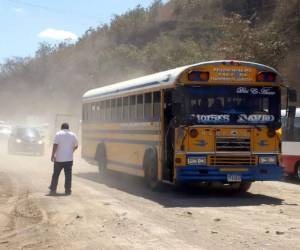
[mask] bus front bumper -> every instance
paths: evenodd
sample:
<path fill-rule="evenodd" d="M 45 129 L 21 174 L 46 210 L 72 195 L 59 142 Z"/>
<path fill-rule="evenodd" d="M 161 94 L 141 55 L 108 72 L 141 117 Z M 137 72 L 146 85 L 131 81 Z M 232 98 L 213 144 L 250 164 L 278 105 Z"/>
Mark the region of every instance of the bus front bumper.
<path fill-rule="evenodd" d="M 176 168 L 176 181 L 183 182 L 207 182 L 216 181 L 227 182 L 231 176 L 236 176 L 242 180 L 240 181 L 273 181 L 280 180 L 283 176 L 283 168 L 278 165 L 264 165 L 260 165 L 252 166 L 220 166 L 216 167 L 206 166 L 181 166 Z"/>

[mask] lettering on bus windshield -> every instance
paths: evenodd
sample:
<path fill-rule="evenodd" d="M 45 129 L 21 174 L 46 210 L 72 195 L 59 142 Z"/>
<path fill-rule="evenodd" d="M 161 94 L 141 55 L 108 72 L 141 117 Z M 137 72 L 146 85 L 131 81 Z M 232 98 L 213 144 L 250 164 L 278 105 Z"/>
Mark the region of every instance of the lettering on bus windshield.
<path fill-rule="evenodd" d="M 251 114 L 253 115 L 240 114 L 238 119 L 237 121 L 238 123 L 242 123 L 246 121 L 252 123 L 250 122 L 261 123 L 266 123 L 275 121 L 275 119 L 274 115 L 260 114 Z"/>
<path fill-rule="evenodd" d="M 276 93 L 273 89 L 272 87 L 264 87 L 260 88 L 246 87 L 242 86 L 244 87 L 238 87 L 236 91 L 237 94 L 242 94 L 259 95 L 275 95 Z"/>
<path fill-rule="evenodd" d="M 244 114 L 240 114 L 237 116 L 235 116 L 227 114 L 222 115 L 212 114 L 206 115 L 196 114 L 198 115 L 193 114 L 192 117 L 196 118 L 199 123 L 229 123 L 235 118 L 237 123 L 267 123 L 275 121 L 275 117 L 274 115 L 260 114 L 249 114 L 251 115 Z"/>

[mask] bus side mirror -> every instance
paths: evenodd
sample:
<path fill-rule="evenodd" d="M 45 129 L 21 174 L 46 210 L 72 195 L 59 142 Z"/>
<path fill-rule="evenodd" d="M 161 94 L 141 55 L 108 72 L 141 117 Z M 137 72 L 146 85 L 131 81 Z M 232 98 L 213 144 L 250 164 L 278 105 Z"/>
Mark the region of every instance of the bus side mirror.
<path fill-rule="evenodd" d="M 288 118 L 290 118 L 294 119 L 296 114 L 296 107 L 297 97 L 297 93 L 295 89 L 288 88 L 287 94 L 288 96 L 288 110 L 287 114 Z"/>
<path fill-rule="evenodd" d="M 293 103 L 297 102 L 297 91 L 294 89 L 292 89 L 288 88 L 288 97 L 289 103 Z"/>
<path fill-rule="evenodd" d="M 296 114 L 296 107 L 294 106 L 289 106 L 288 109 L 287 117 L 290 118 L 294 119 Z"/>

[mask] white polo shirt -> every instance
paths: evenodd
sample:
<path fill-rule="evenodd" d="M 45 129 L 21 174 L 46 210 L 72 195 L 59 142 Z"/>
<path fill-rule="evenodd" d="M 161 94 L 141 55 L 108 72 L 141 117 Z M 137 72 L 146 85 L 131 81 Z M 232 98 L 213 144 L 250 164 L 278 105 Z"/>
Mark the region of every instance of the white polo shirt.
<path fill-rule="evenodd" d="M 73 161 L 73 156 L 74 148 L 78 145 L 78 141 L 76 135 L 69 130 L 65 129 L 60 131 L 55 135 L 54 141 L 55 142 L 53 143 L 58 145 L 57 150 L 55 154 L 56 160 L 56 162 L 66 162 Z"/>

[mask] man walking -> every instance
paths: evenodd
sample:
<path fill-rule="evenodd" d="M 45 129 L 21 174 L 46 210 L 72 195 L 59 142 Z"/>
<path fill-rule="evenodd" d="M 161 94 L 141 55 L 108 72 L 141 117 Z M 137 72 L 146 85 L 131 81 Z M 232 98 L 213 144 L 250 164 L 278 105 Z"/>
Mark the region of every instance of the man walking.
<path fill-rule="evenodd" d="M 59 176 L 62 169 L 64 169 L 65 177 L 65 193 L 70 196 L 71 192 L 72 171 L 73 159 L 73 155 L 74 151 L 78 148 L 78 142 L 75 134 L 69 130 L 69 124 L 63 123 L 61 126 L 61 130 L 55 135 L 52 152 L 51 161 L 54 162 L 54 169 L 51 182 L 50 189 L 50 195 L 55 195 L 58 183 Z"/>

